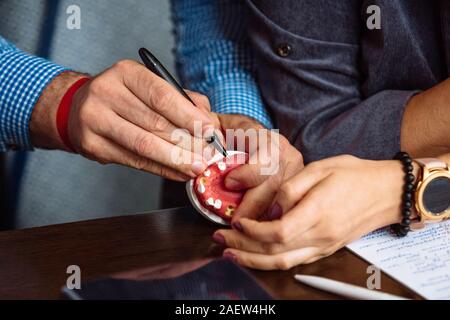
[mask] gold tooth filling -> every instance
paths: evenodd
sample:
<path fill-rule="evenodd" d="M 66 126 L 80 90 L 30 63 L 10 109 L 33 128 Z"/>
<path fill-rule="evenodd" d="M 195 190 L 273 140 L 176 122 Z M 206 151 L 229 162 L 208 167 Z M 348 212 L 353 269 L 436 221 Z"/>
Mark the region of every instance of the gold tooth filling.
<path fill-rule="evenodd" d="M 225 213 L 226 216 L 231 217 L 233 214 L 235 209 L 236 208 L 231 205 L 229 205 L 226 210 Z"/>

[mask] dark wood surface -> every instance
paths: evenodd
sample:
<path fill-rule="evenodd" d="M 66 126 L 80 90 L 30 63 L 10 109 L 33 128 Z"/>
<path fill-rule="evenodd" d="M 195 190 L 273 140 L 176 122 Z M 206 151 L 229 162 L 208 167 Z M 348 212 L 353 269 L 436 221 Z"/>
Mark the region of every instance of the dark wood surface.
<path fill-rule="evenodd" d="M 106 275 L 154 265 L 176 262 L 184 262 L 220 254 L 220 248 L 211 243 L 211 235 L 217 227 L 205 220 L 190 208 L 180 208 L 153 212 L 146 214 L 109 218 L 15 231 L 0 232 L 0 299 L 59 299 L 60 289 L 66 282 L 67 277 L 66 270 L 69 265 L 80 265 L 83 281 Z M 288 271 L 251 271 L 262 285 L 270 291 L 276 298 L 289 299 L 334 299 L 339 297 L 299 284 L 292 278 L 295 273 L 313 274 L 364 286 L 368 276 L 366 272 L 367 264 L 344 248 L 332 256 L 310 265 L 300 266 Z M 381 283 L 383 291 L 411 298 L 419 297 L 384 274 Z"/>

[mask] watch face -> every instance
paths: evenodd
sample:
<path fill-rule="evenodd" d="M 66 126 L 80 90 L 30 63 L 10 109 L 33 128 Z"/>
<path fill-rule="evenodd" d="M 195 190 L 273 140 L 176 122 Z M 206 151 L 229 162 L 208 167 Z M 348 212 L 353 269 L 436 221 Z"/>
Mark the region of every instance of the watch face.
<path fill-rule="evenodd" d="M 450 208 L 450 178 L 446 177 L 437 177 L 431 181 L 426 187 L 423 194 L 423 203 L 426 210 L 431 214 L 438 216 L 445 214 Z"/>

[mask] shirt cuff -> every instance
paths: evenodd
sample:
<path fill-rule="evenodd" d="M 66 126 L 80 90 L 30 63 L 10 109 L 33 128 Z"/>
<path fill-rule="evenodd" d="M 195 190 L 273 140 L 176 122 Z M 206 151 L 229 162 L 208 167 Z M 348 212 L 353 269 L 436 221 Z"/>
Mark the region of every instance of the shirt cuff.
<path fill-rule="evenodd" d="M 44 59 L 30 55 L 11 46 L 11 50 L 1 53 L 0 58 L 0 151 L 5 151 L 12 149 L 33 150 L 29 132 L 29 123 L 33 109 L 42 93 L 48 84 L 58 75 L 68 69 L 50 62 Z"/>
<path fill-rule="evenodd" d="M 247 116 L 258 121 L 265 127 L 269 129 L 273 128 L 272 120 L 264 105 L 258 89 L 253 79 L 249 77 L 237 77 L 233 75 L 229 76 L 224 76 L 210 87 L 207 94 L 210 100 L 212 112 L 227 114 L 239 114 Z"/>

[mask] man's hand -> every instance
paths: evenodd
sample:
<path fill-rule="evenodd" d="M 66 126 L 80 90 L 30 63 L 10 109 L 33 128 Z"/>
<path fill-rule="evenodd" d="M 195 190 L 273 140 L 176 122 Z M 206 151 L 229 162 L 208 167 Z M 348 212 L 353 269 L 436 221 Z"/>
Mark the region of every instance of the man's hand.
<path fill-rule="evenodd" d="M 216 120 L 211 115 L 208 99 L 200 94 L 189 93 L 198 107 L 194 106 L 165 81 L 135 61 L 121 61 L 97 76 L 80 88 L 74 96 L 69 121 L 68 133 L 72 144 L 77 152 L 88 158 L 104 164 L 111 163 L 121 164 L 179 181 L 195 177 L 205 169 L 207 165 L 202 152 L 194 153 L 193 145 L 197 143 L 206 146 L 200 135 L 218 125 Z M 73 73 L 64 73 L 55 78 L 40 98 L 33 112 L 30 127 L 33 144 L 38 147 L 57 149 L 67 149 L 60 139 L 56 129 L 55 118 L 60 100 L 69 87 L 83 75 Z M 185 132 L 178 131 L 178 141 L 172 141 L 172 134 L 176 128 L 186 129 Z M 201 133 L 194 133 L 194 124 L 201 120 Z"/>
<path fill-rule="evenodd" d="M 228 189 L 235 190 L 247 190 L 243 200 L 234 214 L 232 222 L 236 222 L 243 217 L 255 219 L 267 219 L 272 220 L 280 217 L 274 216 L 267 216 L 266 213 L 275 196 L 277 191 L 283 182 L 291 177 L 303 168 L 303 159 L 301 154 L 281 135 L 266 129 L 258 122 L 242 115 L 228 115 L 220 114 L 218 115 L 222 130 L 233 129 L 235 130 L 233 137 L 235 145 L 239 151 L 246 151 L 249 155 L 249 159 L 248 164 L 242 166 L 230 172 L 226 178 L 225 184 Z M 235 131 L 240 128 L 244 131 Z M 239 147 L 239 139 L 242 143 Z M 251 133 L 256 131 L 256 135 Z M 231 142 L 227 140 L 227 145 Z"/>

